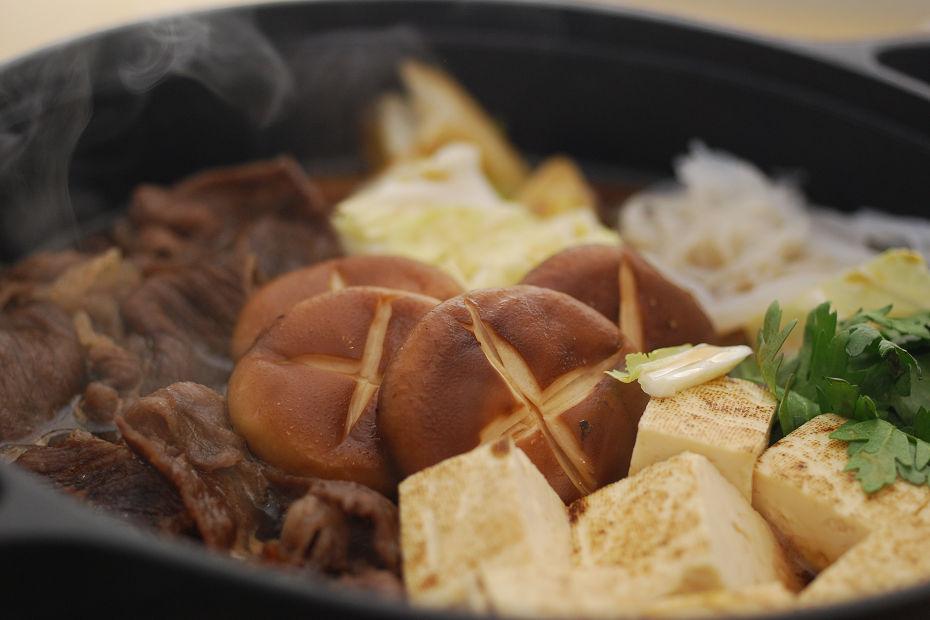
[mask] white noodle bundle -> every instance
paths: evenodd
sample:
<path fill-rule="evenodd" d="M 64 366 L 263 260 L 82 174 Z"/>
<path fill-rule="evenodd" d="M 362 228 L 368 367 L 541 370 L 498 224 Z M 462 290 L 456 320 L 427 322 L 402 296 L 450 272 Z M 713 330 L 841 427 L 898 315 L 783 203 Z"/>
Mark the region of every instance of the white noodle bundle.
<path fill-rule="evenodd" d="M 772 300 L 792 298 L 838 271 L 861 262 L 874 253 L 859 242 L 849 243 L 833 235 L 821 235 L 800 192 L 791 183 L 770 180 L 754 166 L 725 153 L 713 151 L 697 143 L 688 155 L 676 160 L 676 173 L 680 186 L 641 193 L 631 198 L 621 209 L 620 229 L 623 239 L 651 258 L 662 269 L 696 294 L 720 330 L 724 332 L 739 328 L 759 316 Z"/>

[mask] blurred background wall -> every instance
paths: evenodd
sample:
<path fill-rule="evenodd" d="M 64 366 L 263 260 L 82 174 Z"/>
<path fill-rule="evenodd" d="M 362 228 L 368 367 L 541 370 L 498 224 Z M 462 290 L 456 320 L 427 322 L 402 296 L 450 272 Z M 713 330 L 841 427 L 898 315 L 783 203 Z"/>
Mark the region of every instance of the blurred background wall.
<path fill-rule="evenodd" d="M 925 32 L 930 36 L 930 0 L 595 0 L 680 15 L 732 27 L 781 36 L 824 40 L 892 36 Z M 237 4 L 236 0 L 0 0 L 0 59 L 17 55 L 30 49 L 103 27 L 192 8 L 204 8 Z"/>

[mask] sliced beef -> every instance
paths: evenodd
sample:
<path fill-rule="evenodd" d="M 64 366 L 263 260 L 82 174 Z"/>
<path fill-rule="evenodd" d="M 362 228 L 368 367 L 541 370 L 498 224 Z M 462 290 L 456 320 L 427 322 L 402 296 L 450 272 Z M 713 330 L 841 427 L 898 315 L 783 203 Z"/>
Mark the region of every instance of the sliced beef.
<path fill-rule="evenodd" d="M 167 265 L 190 264 L 213 253 L 229 250 L 235 246 L 256 254 L 256 263 L 274 273 L 288 265 L 301 266 L 313 261 L 340 255 L 338 239 L 327 218 L 327 209 L 322 195 L 296 162 L 286 156 L 271 160 L 207 171 L 193 176 L 170 188 L 148 185 L 140 186 L 134 194 L 129 212 L 129 222 L 118 229 L 117 236 L 125 249 L 138 257 L 146 270 L 156 270 Z M 280 245 L 265 242 L 271 232 L 284 230 L 290 224 Z M 271 217 L 255 230 L 248 230 L 252 224 Z"/>
<path fill-rule="evenodd" d="M 78 496 L 96 506 L 113 512 L 138 524 L 148 526 L 164 532 L 180 533 L 189 529 L 192 523 L 176 490 L 157 470 L 140 459 L 124 445 L 112 443 L 95 437 L 87 432 L 78 430 L 70 433 L 61 440 L 46 446 L 31 446 L 14 462 L 21 467 L 45 477 L 60 489 Z"/>
<path fill-rule="evenodd" d="M 77 404 L 75 412 L 77 419 L 96 432 L 114 429 L 115 416 L 127 404 L 135 400 L 143 378 L 142 361 L 138 355 L 113 339 L 94 330 L 91 320 L 84 312 L 78 312 L 74 318 L 74 324 L 79 340 L 85 351 L 85 370 L 88 381 L 81 399 Z M 138 348 L 143 349 L 141 343 Z"/>
<path fill-rule="evenodd" d="M 380 567 L 398 573 L 400 569 L 399 518 L 396 506 L 384 496 L 360 484 L 344 481 L 313 479 L 308 482 L 308 493 L 336 507 L 349 519 L 353 532 L 350 548 L 350 558 L 360 565 Z"/>
<path fill-rule="evenodd" d="M 33 284 L 46 284 L 51 282 L 59 276 L 67 268 L 84 260 L 86 256 L 79 252 L 72 250 L 39 252 L 23 259 L 0 274 L 0 282 L 15 282 Z"/>
<path fill-rule="evenodd" d="M 56 305 L 49 303 L 32 303 L 0 311 L 0 418 L 0 442 L 22 438 L 38 430 L 84 386 L 84 368 L 83 353 L 70 317 Z"/>
<path fill-rule="evenodd" d="M 266 516 L 262 509 L 270 501 L 269 485 L 259 465 L 249 456 L 243 439 L 233 432 L 227 417 L 224 400 L 219 394 L 208 388 L 194 383 L 177 383 L 140 399 L 117 419 L 117 424 L 127 444 L 168 478 L 178 491 L 202 538 L 209 547 L 243 552 L 250 550 L 252 537 L 261 527 Z"/>
<path fill-rule="evenodd" d="M 174 268 L 151 276 L 125 300 L 122 306 L 122 315 L 128 331 L 140 337 L 127 341 L 127 347 L 143 361 L 144 376 L 139 393 L 144 394 L 178 381 L 192 381 L 220 389 L 224 386 L 232 369 L 232 363 L 228 356 L 229 340 L 239 311 L 246 297 L 243 271 L 231 261 Z"/>
<path fill-rule="evenodd" d="M 379 570 L 399 574 L 400 562 L 398 513 L 395 505 L 376 492 L 355 483 L 288 476 L 261 463 L 249 454 L 244 441 L 232 430 L 222 396 L 204 386 L 191 383 L 178 383 L 137 401 L 116 422 L 127 444 L 171 481 L 177 489 L 203 540 L 210 547 L 230 550 L 239 555 L 259 554 L 264 560 L 333 575 Z"/>
<path fill-rule="evenodd" d="M 82 312 L 92 320 L 96 330 L 115 337 L 122 336 L 122 324 L 119 313 L 120 304 L 139 284 L 141 276 L 137 267 L 124 259 L 119 249 L 111 248 L 96 254 L 68 251 L 40 253 L 26 259 L 0 276 L 0 307 L 26 304 L 35 301 L 48 301 L 56 304 L 70 314 Z"/>
<path fill-rule="evenodd" d="M 120 314 L 120 305 L 141 282 L 141 275 L 137 267 L 124 259 L 119 249 L 112 248 L 100 254 L 84 256 L 81 260 L 67 267 L 50 282 L 34 291 L 33 298 L 52 301 L 72 315 L 81 312 L 89 317 L 97 331 L 117 338 L 123 335 L 123 326 Z"/>
<path fill-rule="evenodd" d="M 341 248 L 336 237 L 325 233 L 321 234 L 321 227 L 315 223 L 288 219 L 277 216 L 263 216 L 244 228 L 237 243 L 236 252 L 243 256 L 254 256 L 255 282 L 261 284 L 279 275 L 313 263 L 341 255 Z"/>
<path fill-rule="evenodd" d="M 281 560 L 289 564 L 307 566 L 320 571 L 339 571 L 348 569 L 348 561 L 350 530 L 345 516 L 340 510 L 312 494 L 308 494 L 291 504 L 284 519 L 279 546 Z"/>
<path fill-rule="evenodd" d="M 174 187 L 175 197 L 196 202 L 224 216 L 228 220 L 244 220 L 268 213 L 287 213 L 307 218 L 324 217 L 329 213 L 324 198 L 318 187 L 308 178 L 299 164 L 290 157 L 281 156 L 273 159 L 206 171 L 189 177 Z"/>
<path fill-rule="evenodd" d="M 28 296 L 38 288 L 53 281 L 61 273 L 70 266 L 82 260 L 82 255 L 74 251 L 65 251 L 61 252 L 41 252 L 26 258 L 11 267 L 0 272 L 0 309 L 14 300 Z"/>
<path fill-rule="evenodd" d="M 285 516 L 278 546 L 270 545 L 266 550 L 266 556 L 277 561 L 331 573 L 347 572 L 357 574 L 374 569 L 385 570 L 398 576 L 400 569 L 399 518 L 396 506 L 389 500 L 375 491 L 354 482 L 292 477 L 268 470 L 268 476 L 279 489 L 289 489 L 291 493 L 301 490 L 305 495 L 290 506 Z"/>

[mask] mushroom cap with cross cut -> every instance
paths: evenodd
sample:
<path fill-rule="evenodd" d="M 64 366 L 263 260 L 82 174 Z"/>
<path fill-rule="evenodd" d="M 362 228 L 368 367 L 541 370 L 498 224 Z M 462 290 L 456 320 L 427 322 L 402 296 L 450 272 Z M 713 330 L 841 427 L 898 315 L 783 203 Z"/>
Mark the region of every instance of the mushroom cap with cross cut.
<path fill-rule="evenodd" d="M 627 474 L 638 422 L 648 399 L 636 383 L 622 384 L 605 375 L 606 371 L 622 365 L 629 348 L 617 327 L 590 307 L 562 292 L 525 285 L 476 291 L 448 300 L 432 310 L 417 324 L 384 374 L 377 419 L 388 451 L 401 474 L 408 475 L 508 434 L 537 466 L 564 501 L 569 502 Z"/>
<path fill-rule="evenodd" d="M 631 346 L 637 351 L 647 351 L 680 344 L 713 342 L 717 339 L 713 324 L 693 295 L 673 282 L 641 256 L 627 247 L 607 245 L 584 245 L 566 249 L 544 261 L 524 277 L 522 283 L 551 289 L 566 293 L 594 308 L 610 320 L 617 323 Z"/>
<path fill-rule="evenodd" d="M 463 292 L 461 285 L 451 276 L 436 267 L 405 257 L 384 255 L 357 255 L 328 260 L 279 276 L 252 294 L 240 313 L 232 336 L 231 351 L 234 360 L 244 355 L 263 331 L 298 302 L 316 295 L 353 286 L 376 286 L 408 291 L 444 300 Z"/>
<path fill-rule="evenodd" d="M 385 368 L 412 328 L 439 301 L 433 298 L 395 289 L 362 286 L 321 294 L 300 302 L 274 323 L 236 365 L 227 390 L 230 420 L 257 456 L 288 473 L 359 482 L 389 496 L 396 494 L 396 478 L 385 457 L 376 423 L 378 391 Z"/>

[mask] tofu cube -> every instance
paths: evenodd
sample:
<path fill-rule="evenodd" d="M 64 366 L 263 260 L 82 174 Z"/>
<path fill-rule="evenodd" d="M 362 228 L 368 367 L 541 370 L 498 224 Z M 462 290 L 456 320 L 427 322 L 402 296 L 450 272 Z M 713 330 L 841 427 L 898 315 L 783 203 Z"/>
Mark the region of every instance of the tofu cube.
<path fill-rule="evenodd" d="M 776 409 L 776 401 L 764 388 L 745 380 L 724 377 L 684 390 L 673 396 L 665 398 L 651 398 L 640 421 L 630 469 L 631 475 L 653 464 L 685 451 L 701 454 L 713 463 L 724 477 L 740 491 L 747 501 L 751 501 L 754 463 L 768 445 L 772 423 Z"/>
<path fill-rule="evenodd" d="M 538 565 L 526 567 L 494 566 L 481 570 L 479 586 L 484 605 L 479 608 L 499 616 L 512 616 L 530 618 L 614 618 L 636 615 L 643 605 L 667 594 L 674 584 L 647 580 L 630 579 L 628 571 L 614 567 L 554 567 Z"/>
<path fill-rule="evenodd" d="M 570 517 L 573 522 L 573 541 L 576 560 L 581 566 L 613 566 L 623 569 L 631 580 L 664 584 L 670 593 L 686 593 L 720 589 L 732 589 L 779 580 L 791 588 L 797 588 L 796 578 L 771 530 L 735 487 L 722 476 L 706 457 L 688 451 L 646 468 L 635 475 L 603 488 L 571 504 Z"/>
<path fill-rule="evenodd" d="M 538 564 L 568 567 L 571 563 L 571 536 L 566 507 L 540 472 L 508 438 L 444 461 L 407 478 L 399 485 L 399 500 L 404 574 L 407 591 L 411 601 L 431 606 L 468 606 L 476 588 L 479 567 L 497 565 L 528 566 Z"/>
<path fill-rule="evenodd" d="M 679 595 L 662 599 L 642 608 L 640 618 L 692 618 L 758 614 L 768 612 L 783 611 L 797 606 L 797 597 L 780 582 L 770 582 L 733 590 L 717 590 L 699 593 Z"/>
<path fill-rule="evenodd" d="M 843 555 L 834 563 L 823 571 L 800 595 L 800 602 L 809 605 L 834 603 L 854 598 L 888 592 L 930 580 L 930 524 L 913 519 L 877 529 Z"/>
<path fill-rule="evenodd" d="M 814 418 L 769 448 L 756 463 L 753 488 L 753 505 L 781 535 L 792 551 L 813 571 L 823 570 L 877 527 L 888 525 L 917 514 L 930 500 L 930 488 L 899 481 L 871 495 L 866 494 L 852 472 L 843 471 L 847 462 L 847 443 L 828 437 L 848 420 L 840 416 L 827 414 Z"/>
<path fill-rule="evenodd" d="M 768 582 L 734 590 L 712 590 L 690 594 L 668 595 L 673 584 L 631 578 L 625 570 L 612 567 L 581 567 L 552 569 L 548 567 L 516 567 L 496 566 L 481 571 L 479 588 L 484 605 L 478 608 L 495 615 L 529 618 L 601 618 L 622 619 L 694 617 L 747 614 L 782 610 L 797 606 L 797 597 L 780 582 Z"/>

